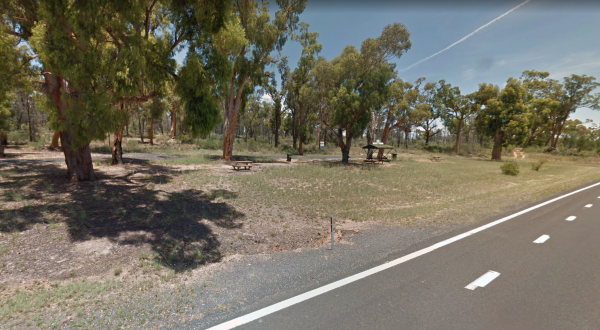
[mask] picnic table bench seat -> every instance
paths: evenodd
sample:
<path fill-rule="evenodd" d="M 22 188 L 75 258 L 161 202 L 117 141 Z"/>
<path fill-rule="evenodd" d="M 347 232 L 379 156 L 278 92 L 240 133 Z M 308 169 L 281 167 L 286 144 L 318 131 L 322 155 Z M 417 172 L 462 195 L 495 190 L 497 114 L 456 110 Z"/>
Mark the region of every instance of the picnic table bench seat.
<path fill-rule="evenodd" d="M 231 162 L 231 166 L 232 166 L 234 170 L 239 170 L 243 168 L 245 170 L 250 170 L 253 164 L 253 162 L 251 161 L 235 161 Z"/>

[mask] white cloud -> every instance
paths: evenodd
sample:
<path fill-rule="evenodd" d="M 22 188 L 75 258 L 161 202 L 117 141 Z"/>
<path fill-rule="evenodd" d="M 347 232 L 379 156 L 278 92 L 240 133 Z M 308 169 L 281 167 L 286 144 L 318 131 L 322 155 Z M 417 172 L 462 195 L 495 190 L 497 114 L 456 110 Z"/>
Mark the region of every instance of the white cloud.
<path fill-rule="evenodd" d="M 266 94 L 264 94 L 261 99 L 264 101 L 271 103 L 273 102 L 273 100 L 270 95 Z"/>

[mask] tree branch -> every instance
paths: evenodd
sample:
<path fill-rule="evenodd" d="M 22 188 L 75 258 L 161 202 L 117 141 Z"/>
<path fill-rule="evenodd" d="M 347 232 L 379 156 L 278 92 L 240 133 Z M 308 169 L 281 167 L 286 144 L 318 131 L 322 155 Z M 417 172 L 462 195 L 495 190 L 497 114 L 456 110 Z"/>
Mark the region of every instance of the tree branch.
<path fill-rule="evenodd" d="M 156 0 L 153 0 L 153 1 L 149 7 L 146 11 L 145 26 L 145 39 L 148 40 L 150 24 L 150 14 L 156 2 Z"/>

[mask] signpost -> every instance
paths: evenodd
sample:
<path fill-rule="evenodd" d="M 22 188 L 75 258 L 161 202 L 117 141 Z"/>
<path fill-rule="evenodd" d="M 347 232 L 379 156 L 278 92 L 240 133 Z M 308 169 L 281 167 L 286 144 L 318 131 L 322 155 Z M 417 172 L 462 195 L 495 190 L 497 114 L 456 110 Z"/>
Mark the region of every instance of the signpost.
<path fill-rule="evenodd" d="M 324 149 L 325 143 L 324 141 L 320 141 L 320 149 Z"/>
<path fill-rule="evenodd" d="M 331 216 L 331 250 L 335 249 L 334 248 L 334 233 L 333 220 L 333 216 Z"/>

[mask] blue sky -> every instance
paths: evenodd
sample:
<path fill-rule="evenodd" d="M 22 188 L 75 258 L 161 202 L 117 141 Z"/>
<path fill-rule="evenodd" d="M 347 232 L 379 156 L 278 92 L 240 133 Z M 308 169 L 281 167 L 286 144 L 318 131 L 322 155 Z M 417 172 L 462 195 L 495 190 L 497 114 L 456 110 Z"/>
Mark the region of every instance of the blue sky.
<path fill-rule="evenodd" d="M 404 80 L 413 81 L 420 77 L 426 77 L 429 82 L 443 79 L 460 88 L 463 93 L 474 92 L 480 82 L 494 83 L 502 86 L 509 77 L 519 77 L 522 71 L 532 69 L 551 72 L 551 78 L 560 79 L 571 74 L 588 74 L 600 78 L 600 1 L 569 0 L 531 0 L 524 5 L 466 40 L 443 53 L 398 75 Z M 386 25 L 396 22 L 404 24 L 411 33 L 412 47 L 402 58 L 395 60 L 399 71 L 443 49 L 523 2 L 511 0 L 500 1 L 440 0 L 400 1 L 382 0 L 360 1 L 310 0 L 300 19 L 310 24 L 310 30 L 318 32 L 323 48 L 321 55 L 330 60 L 339 55 L 346 45 L 359 46 L 365 38 L 378 36 Z M 301 52 L 301 46 L 289 40 L 281 54 L 289 56 L 290 66 L 295 67 Z M 600 124 L 600 112 L 582 108 L 573 117 L 583 121 L 589 118 Z"/>

